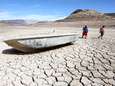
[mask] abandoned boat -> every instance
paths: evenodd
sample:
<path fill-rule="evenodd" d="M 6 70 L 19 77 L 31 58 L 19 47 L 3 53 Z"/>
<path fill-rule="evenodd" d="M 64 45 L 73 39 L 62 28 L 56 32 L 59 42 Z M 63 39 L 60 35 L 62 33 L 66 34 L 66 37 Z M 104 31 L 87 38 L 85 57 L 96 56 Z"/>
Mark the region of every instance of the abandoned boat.
<path fill-rule="evenodd" d="M 45 48 L 52 47 L 65 44 L 70 43 L 72 43 L 76 41 L 77 39 L 77 34 L 70 34 L 68 35 L 64 35 L 52 36 L 38 37 L 25 38 L 17 39 L 5 40 L 4 42 L 8 45 L 20 51 L 25 52 L 32 52 L 42 48 Z"/>

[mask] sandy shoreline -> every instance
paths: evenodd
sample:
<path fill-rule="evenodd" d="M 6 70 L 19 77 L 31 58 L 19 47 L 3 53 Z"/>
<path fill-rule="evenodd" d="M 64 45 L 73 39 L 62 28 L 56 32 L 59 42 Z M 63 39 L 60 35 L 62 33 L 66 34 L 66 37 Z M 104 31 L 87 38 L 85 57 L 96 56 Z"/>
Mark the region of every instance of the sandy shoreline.
<path fill-rule="evenodd" d="M 52 30 L 49 28 L 44 28 L 40 29 L 36 28 L 32 29 L 28 29 L 20 30 L 12 29 L 11 31 L 7 31 L 7 27 L 3 32 L 0 27 L 0 33 L 1 31 L 0 38 L 0 86 L 114 86 L 115 84 L 115 33 L 115 29 L 106 29 L 104 39 L 97 39 L 98 33 L 98 29 L 89 28 L 89 34 L 88 39 L 84 39 L 78 38 L 78 41 L 73 45 L 66 46 L 51 50 L 45 51 L 46 52 L 41 52 L 30 54 L 20 54 L 12 50 L 11 47 L 7 46 L 3 41 L 4 39 L 11 38 L 15 38 L 25 36 L 27 36 L 31 34 L 38 35 L 43 35 L 47 33 L 48 34 L 52 34 Z M 64 28 L 54 28 L 56 34 L 69 33 L 73 33 L 77 32 L 79 37 L 81 36 L 81 28 L 76 28 L 72 27 L 72 28 L 68 27 Z M 5 53 L 2 52 L 7 50 L 9 54 Z M 12 53 L 9 52 L 14 52 Z"/>

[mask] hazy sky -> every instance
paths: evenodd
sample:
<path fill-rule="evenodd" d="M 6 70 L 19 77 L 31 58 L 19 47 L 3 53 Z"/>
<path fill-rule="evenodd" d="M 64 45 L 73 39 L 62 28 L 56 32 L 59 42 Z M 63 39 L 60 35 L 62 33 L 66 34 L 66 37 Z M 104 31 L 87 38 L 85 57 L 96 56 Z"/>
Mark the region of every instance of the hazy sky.
<path fill-rule="evenodd" d="M 115 0 L 0 0 L 0 19 L 27 19 L 44 20 L 53 20 L 63 18 L 67 16 L 72 12 L 77 9 L 94 9 L 100 12 L 115 12 Z"/>

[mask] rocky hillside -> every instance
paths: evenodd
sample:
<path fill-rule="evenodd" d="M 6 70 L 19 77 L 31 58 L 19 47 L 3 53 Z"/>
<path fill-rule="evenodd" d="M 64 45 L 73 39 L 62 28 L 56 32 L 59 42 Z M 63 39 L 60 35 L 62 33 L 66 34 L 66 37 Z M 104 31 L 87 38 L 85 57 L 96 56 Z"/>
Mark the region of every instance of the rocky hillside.
<path fill-rule="evenodd" d="M 65 19 L 59 20 L 57 21 L 68 21 L 66 22 L 71 21 L 80 21 L 84 20 L 82 21 L 87 20 L 85 21 L 90 20 L 100 20 L 111 19 L 111 16 L 109 16 L 103 13 L 98 12 L 94 10 L 92 10 L 84 9 L 86 10 L 78 9 L 73 12 L 67 17 Z"/>

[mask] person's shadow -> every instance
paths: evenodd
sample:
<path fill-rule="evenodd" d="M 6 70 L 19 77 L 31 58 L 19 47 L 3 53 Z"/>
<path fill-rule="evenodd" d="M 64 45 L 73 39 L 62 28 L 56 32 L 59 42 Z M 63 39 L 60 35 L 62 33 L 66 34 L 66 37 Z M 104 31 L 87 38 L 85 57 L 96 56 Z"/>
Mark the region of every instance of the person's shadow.
<path fill-rule="evenodd" d="M 69 43 L 65 44 L 52 47 L 44 48 L 38 49 L 35 51 L 29 53 L 25 53 L 17 50 L 13 48 L 7 49 L 2 51 L 3 54 L 9 54 L 20 55 L 31 54 L 43 52 L 47 51 L 52 50 L 58 49 L 64 47 L 71 45 L 72 45 L 72 43 Z"/>
<path fill-rule="evenodd" d="M 83 39 L 83 37 L 79 37 L 79 39 Z"/>

